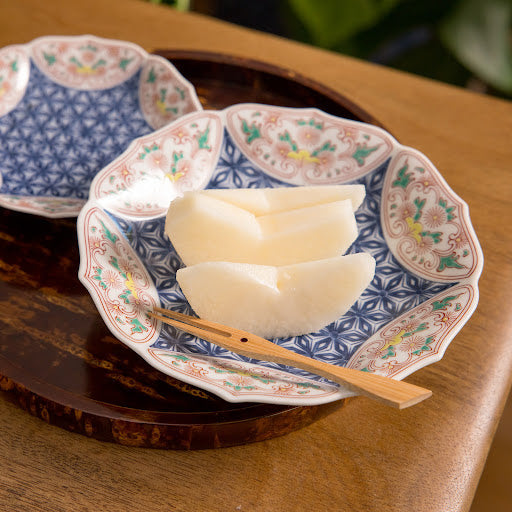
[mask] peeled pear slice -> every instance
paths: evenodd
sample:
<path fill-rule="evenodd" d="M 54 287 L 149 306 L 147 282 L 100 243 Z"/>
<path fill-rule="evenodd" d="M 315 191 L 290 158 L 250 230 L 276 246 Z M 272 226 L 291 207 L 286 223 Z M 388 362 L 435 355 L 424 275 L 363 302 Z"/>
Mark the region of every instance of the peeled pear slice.
<path fill-rule="evenodd" d="M 365 185 L 340 185 L 334 186 L 328 185 L 326 186 L 314 186 L 249 189 L 209 189 L 200 191 L 199 193 L 227 202 L 246 210 L 258 216 L 265 215 L 332 202 L 348 199 L 352 201 L 352 207 L 354 211 L 360 206 L 365 196 Z"/>
<path fill-rule="evenodd" d="M 178 270 L 176 278 L 192 309 L 201 318 L 244 330 L 265 338 L 296 336 L 317 331 L 341 317 L 353 304 L 372 280 L 375 272 L 375 259 L 367 253 L 349 255 L 279 267 L 225 262 L 206 262 Z"/>
<path fill-rule="evenodd" d="M 187 266 L 208 261 L 226 261 L 278 266 L 331 257 L 344 253 L 357 237 L 357 225 L 350 200 L 331 202 L 268 215 L 256 216 L 252 213 L 227 202 L 196 192 L 190 192 L 173 201 L 169 208 L 166 220 L 165 231 L 182 260 Z"/>

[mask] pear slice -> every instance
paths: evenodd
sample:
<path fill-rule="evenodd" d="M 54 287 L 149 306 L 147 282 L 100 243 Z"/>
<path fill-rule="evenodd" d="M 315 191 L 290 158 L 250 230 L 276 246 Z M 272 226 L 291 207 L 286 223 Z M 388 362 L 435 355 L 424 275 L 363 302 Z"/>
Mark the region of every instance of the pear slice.
<path fill-rule="evenodd" d="M 258 216 L 265 215 L 332 202 L 348 199 L 352 201 L 352 207 L 354 211 L 360 206 L 365 196 L 365 185 L 327 185 L 325 186 L 312 186 L 272 188 L 220 189 L 208 189 L 200 191 L 200 193 L 229 203 L 244 209 Z"/>
<path fill-rule="evenodd" d="M 166 220 L 165 231 L 183 262 L 188 265 L 209 261 L 226 261 L 278 266 L 331 257 L 343 254 L 357 238 L 357 227 L 351 200 L 347 199 L 265 215 L 257 216 L 249 211 L 211 196 L 196 192 L 188 192 L 182 197 L 175 199 L 170 205 Z"/>
<path fill-rule="evenodd" d="M 317 331 L 344 315 L 373 279 L 375 268 L 375 259 L 365 252 L 349 255 L 279 267 L 225 262 L 206 262 L 178 270 L 176 278 L 192 309 L 201 318 L 244 330 L 266 338 L 295 336 Z"/>

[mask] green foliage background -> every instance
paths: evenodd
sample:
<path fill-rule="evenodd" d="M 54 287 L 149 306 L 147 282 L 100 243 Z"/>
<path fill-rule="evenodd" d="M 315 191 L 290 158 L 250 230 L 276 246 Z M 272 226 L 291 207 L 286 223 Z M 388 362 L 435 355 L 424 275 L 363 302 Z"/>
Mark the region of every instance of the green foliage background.
<path fill-rule="evenodd" d="M 267 0 L 148 0 L 157 3 L 166 3 L 183 10 L 194 10 L 266 31 L 270 21 L 274 21 L 272 31 L 280 35 L 331 50 L 458 85 L 477 87 L 485 92 L 504 97 L 512 97 L 512 0 Z"/>

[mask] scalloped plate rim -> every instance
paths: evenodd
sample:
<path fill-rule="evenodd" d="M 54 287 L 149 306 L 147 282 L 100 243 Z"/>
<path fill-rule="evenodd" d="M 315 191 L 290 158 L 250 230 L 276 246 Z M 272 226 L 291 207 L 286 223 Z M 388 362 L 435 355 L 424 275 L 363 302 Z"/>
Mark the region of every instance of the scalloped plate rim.
<path fill-rule="evenodd" d="M 121 46 L 130 48 L 141 54 L 143 58 L 140 69 L 142 69 L 149 58 L 154 59 L 162 64 L 168 66 L 175 76 L 178 76 L 182 82 L 187 88 L 196 111 L 202 111 L 203 109 L 194 86 L 187 78 L 183 76 L 171 62 L 159 55 L 150 53 L 136 43 L 129 41 L 119 39 L 103 37 L 88 33 L 84 34 L 66 35 L 45 35 L 35 38 L 28 42 L 19 44 L 15 43 L 0 48 L 0 51 L 12 49 L 20 49 L 30 61 L 33 55 L 33 47 L 42 42 L 47 40 L 66 41 L 84 39 L 88 39 L 104 43 L 111 42 Z M 49 218 L 70 218 L 77 217 L 83 205 L 79 208 L 75 208 L 70 211 L 65 210 L 61 212 L 47 212 L 43 209 L 27 206 L 20 206 L 4 201 L 4 198 L 16 196 L 18 194 L 0 194 L 0 206 L 15 211 L 23 213 L 38 215 Z M 58 202 L 77 198 L 62 196 L 42 196 L 30 195 L 28 196 L 21 196 L 29 199 L 46 198 L 52 199 Z M 24 87 L 24 91 L 19 102 L 3 115 L 7 115 L 23 98 L 30 77 L 30 73 Z M 0 187 L 3 181 L 1 173 L 0 175 Z M 52 78 L 49 79 L 59 84 L 61 84 Z M 86 203 L 87 199 L 82 200 Z M 100 169 L 96 175 L 101 171 Z"/>
<path fill-rule="evenodd" d="M 468 204 L 454 192 L 437 168 L 426 155 L 414 148 L 400 144 L 396 138 L 380 127 L 369 125 L 375 130 L 382 133 L 386 138 L 392 142 L 392 149 L 387 158 L 389 162 L 388 167 L 394 157 L 401 151 L 405 150 L 416 153 L 427 160 L 445 188 L 454 196 L 463 209 L 465 219 L 471 238 L 474 243 L 478 263 L 472 274 L 463 279 L 452 281 L 453 286 L 467 284 L 472 288 L 474 295 L 470 306 L 461 318 L 455 329 L 450 329 L 440 345 L 440 350 L 435 354 L 412 364 L 395 378 L 400 380 L 425 367 L 441 360 L 451 342 L 471 317 L 478 305 L 479 299 L 479 292 L 478 283 L 482 272 L 484 257 L 479 241 L 471 221 Z M 215 385 L 184 375 L 170 372 L 143 351 L 138 349 L 147 348 L 147 345 L 137 347 L 129 338 L 121 339 L 115 336 L 134 350 L 150 364 L 167 374 L 193 385 L 211 392 L 230 402 L 236 403 L 243 402 L 255 402 L 305 406 L 323 404 L 356 395 L 350 391 L 339 388 L 327 397 L 292 399 L 278 396 L 269 398 L 251 394 L 235 395 Z M 257 107 L 266 106 L 282 110 L 297 111 L 319 114 L 337 120 L 342 120 L 356 125 L 367 126 L 368 123 L 340 118 L 313 107 L 303 108 L 283 107 L 253 103 L 244 103 L 227 107 L 219 111 L 211 111 L 220 116 L 225 130 L 227 112 L 240 106 L 249 107 Z M 79 220 L 84 212 L 95 205 L 104 211 L 109 211 L 102 205 L 101 198 L 94 197 L 85 204 L 80 214 Z M 82 266 L 82 245 L 80 245 L 81 265 L 80 263 L 79 277 L 90 293 L 96 305 L 98 305 L 95 294 L 82 278 L 81 272 Z M 164 217 L 165 213 L 142 218 L 123 214 L 119 216 L 129 219 L 141 221 Z M 150 134 L 134 139 L 126 151 L 148 137 L 153 136 L 167 127 L 163 127 Z M 201 115 L 201 112 L 191 112 L 179 118 L 176 122 L 184 121 L 190 116 Z M 114 161 L 98 173 L 91 184 L 91 190 L 95 180 L 100 179 L 101 175 Z M 197 354 L 186 354 L 196 357 L 208 359 L 216 359 L 212 356 Z M 350 366 L 356 351 L 348 361 L 346 366 Z M 443 292 L 435 295 L 431 300 L 448 291 L 452 286 Z M 243 153 L 249 160 L 260 168 L 248 155 Z M 280 370 L 272 370 L 278 372 L 287 373 Z M 391 323 L 380 328 L 378 332 Z M 104 317 L 100 309 L 100 315 Z M 360 347 L 367 343 L 363 342 Z M 202 112 L 211 112 L 207 110 Z"/>

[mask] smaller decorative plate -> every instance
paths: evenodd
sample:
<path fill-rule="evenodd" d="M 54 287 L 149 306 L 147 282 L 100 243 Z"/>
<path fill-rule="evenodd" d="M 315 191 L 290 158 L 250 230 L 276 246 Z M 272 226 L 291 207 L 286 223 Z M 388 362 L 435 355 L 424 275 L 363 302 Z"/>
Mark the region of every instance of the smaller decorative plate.
<path fill-rule="evenodd" d="M 298 109 L 241 103 L 222 110 L 191 113 L 152 134 L 140 138 L 96 176 L 91 185 L 89 200 L 78 217 L 78 236 L 81 260 L 79 277 L 89 291 L 111 332 L 156 368 L 169 375 L 212 392 L 232 402 L 254 401 L 295 405 L 312 405 L 334 401 L 352 395 L 349 391 L 301 370 L 245 358 L 153 320 L 147 313 L 156 305 L 191 314 L 191 309 L 175 280 L 175 272 L 183 265 L 164 232 L 165 215 L 172 199 L 187 190 L 203 188 L 234 188 L 353 183 L 365 184 L 366 198 L 356 214 L 360 234 L 348 252 L 368 252 L 376 259 L 376 277 L 346 315 L 317 332 L 273 341 L 289 349 L 326 362 L 400 379 L 441 358 L 446 348 L 477 307 L 478 281 L 483 265 L 482 252 L 470 222 L 467 206 L 449 187 L 430 161 L 418 151 L 401 145 L 384 130 L 371 125 L 335 117 L 314 109 Z"/>
<path fill-rule="evenodd" d="M 7 208 L 50 217 L 75 217 L 86 201 L 91 181 L 97 172 L 122 153 L 133 139 L 160 128 L 184 114 L 202 109 L 193 86 L 164 58 L 149 54 L 135 44 L 86 35 L 82 36 L 51 36 L 39 38 L 25 45 L 14 45 L 0 49 L 0 205 Z"/>

